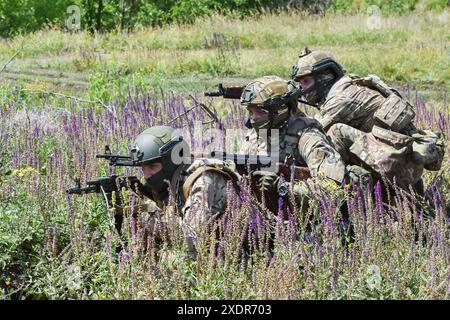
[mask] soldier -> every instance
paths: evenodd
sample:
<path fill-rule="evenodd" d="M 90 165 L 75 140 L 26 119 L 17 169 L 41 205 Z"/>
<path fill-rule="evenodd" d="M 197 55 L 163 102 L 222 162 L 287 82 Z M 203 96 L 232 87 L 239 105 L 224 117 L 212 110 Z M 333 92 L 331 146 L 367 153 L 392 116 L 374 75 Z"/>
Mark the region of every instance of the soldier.
<path fill-rule="evenodd" d="M 319 108 L 319 114 L 315 117 L 322 125 L 335 144 L 336 148 L 347 163 L 362 166 L 371 171 L 374 176 L 380 179 L 382 174 L 391 180 L 395 178 L 401 187 L 405 188 L 413 184 L 419 193 L 423 193 L 422 173 L 424 168 L 430 170 L 439 170 L 443 159 L 444 147 L 438 136 L 430 131 L 416 129 L 412 121 L 416 114 L 407 100 L 397 91 L 387 85 L 376 76 L 372 75 L 363 78 L 353 75 L 347 75 L 344 69 L 331 54 L 321 51 L 311 51 L 305 48 L 292 68 L 291 78 L 300 84 L 303 96 L 307 103 Z"/>
<path fill-rule="evenodd" d="M 196 244 L 199 234 L 213 221 L 218 218 L 224 213 L 227 202 L 227 187 L 228 181 L 236 182 L 240 176 L 234 171 L 234 162 L 209 159 L 195 159 L 192 164 L 184 164 L 183 156 L 189 149 L 182 136 L 178 135 L 175 129 L 165 126 L 154 126 L 144 131 L 137 136 L 134 146 L 131 150 L 131 158 L 134 164 L 141 167 L 146 182 L 144 186 L 151 196 L 151 200 L 146 198 L 138 209 L 146 214 L 150 212 L 158 211 L 169 204 L 170 195 L 172 195 L 176 207 L 175 214 L 180 214 L 180 223 L 183 230 L 187 247 L 195 260 L 196 255 Z M 150 215 L 149 219 L 152 229 L 157 221 L 154 215 Z M 124 208 L 116 208 L 121 212 Z M 164 217 L 166 222 L 168 217 Z"/>
<path fill-rule="evenodd" d="M 284 162 L 291 162 L 299 166 L 307 166 L 312 177 L 323 176 L 341 185 L 347 176 L 356 179 L 365 175 L 365 171 L 356 166 L 347 168 L 330 140 L 323 131 L 320 123 L 316 120 L 307 116 L 299 111 L 297 100 L 301 90 L 294 82 L 285 80 L 276 76 L 266 76 L 254 80 L 245 87 L 241 97 L 241 105 L 247 108 L 250 113 L 250 122 L 251 128 L 246 136 L 246 141 L 241 150 L 242 153 L 259 154 L 268 154 L 274 149 L 267 135 L 261 134 L 264 130 L 279 129 L 279 161 Z M 272 180 L 277 180 L 273 173 L 266 171 L 254 172 L 254 176 L 259 176 L 259 180 L 264 179 L 268 176 L 272 176 Z"/>

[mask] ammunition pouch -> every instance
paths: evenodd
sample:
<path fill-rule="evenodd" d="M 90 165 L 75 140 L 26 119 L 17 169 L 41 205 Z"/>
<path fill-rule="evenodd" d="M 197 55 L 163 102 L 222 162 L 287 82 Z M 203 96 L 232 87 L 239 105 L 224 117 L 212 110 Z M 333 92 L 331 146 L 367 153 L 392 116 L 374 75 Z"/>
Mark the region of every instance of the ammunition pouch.
<path fill-rule="evenodd" d="M 400 132 L 414 119 L 415 115 L 413 108 L 408 101 L 400 97 L 395 94 L 390 94 L 385 100 L 379 109 L 375 112 L 374 117 L 374 123 L 379 126 L 396 132 Z"/>
<path fill-rule="evenodd" d="M 372 134 L 380 141 L 396 149 L 401 149 L 401 148 L 410 146 L 413 141 L 413 138 L 409 136 L 396 132 L 374 125 L 372 129 Z"/>
<path fill-rule="evenodd" d="M 369 75 L 363 78 L 353 77 L 352 83 L 372 89 L 381 93 L 385 98 L 385 100 L 379 109 L 374 113 L 374 123 L 379 126 L 397 132 L 401 131 L 415 118 L 415 112 L 411 104 L 404 98 L 401 95 L 398 91 L 384 83 L 380 78 L 374 75 Z"/>

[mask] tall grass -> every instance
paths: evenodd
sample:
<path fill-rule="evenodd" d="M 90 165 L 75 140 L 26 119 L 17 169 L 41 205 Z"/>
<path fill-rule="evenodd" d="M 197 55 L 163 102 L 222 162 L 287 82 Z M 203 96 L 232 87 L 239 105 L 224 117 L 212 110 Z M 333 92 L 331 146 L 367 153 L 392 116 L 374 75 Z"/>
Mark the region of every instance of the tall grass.
<path fill-rule="evenodd" d="M 144 236 L 147 225 L 137 217 L 126 213 L 121 236 L 115 231 L 112 211 L 106 208 L 101 196 L 91 195 L 67 197 L 64 190 L 73 183 L 72 177 L 78 176 L 83 181 L 111 173 L 107 165 L 95 159 L 94 154 L 102 151 L 104 144 L 110 144 L 114 151 L 124 152 L 136 134 L 151 125 L 165 123 L 185 111 L 193 102 L 164 91 L 157 95 L 136 89 L 131 90 L 118 104 L 116 114 L 90 106 L 81 106 L 73 102 L 59 109 L 43 105 L 27 106 L 19 93 L 12 93 L 8 100 L 3 99 L 0 113 L 0 297 L 5 298 L 61 299 L 66 298 L 89 299 L 238 299 L 449 299 L 449 255 L 449 162 L 447 153 L 440 178 L 427 173 L 426 198 L 417 198 L 398 190 L 390 194 L 389 206 L 381 194 L 379 185 L 362 187 L 349 186 L 339 191 L 315 181 L 302 184 L 310 204 L 306 210 L 298 207 L 291 194 L 284 201 L 291 204 L 290 209 L 279 209 L 278 213 L 270 213 L 256 203 L 244 181 L 239 197 L 229 192 L 227 212 L 217 223 L 219 238 L 205 230 L 200 242 L 197 262 L 188 258 L 178 224 L 171 217 L 166 225 L 169 238 L 156 239 Z M 417 93 L 416 106 L 419 126 L 439 129 L 448 135 L 450 131 L 450 114 L 435 110 Z M 229 111 L 223 121 L 226 128 L 242 127 L 246 116 L 236 104 L 226 104 Z M 193 128 L 193 122 L 206 120 L 204 114 L 196 110 L 176 120 L 173 126 Z M 134 203 L 133 195 L 124 192 L 124 199 Z M 168 216 L 171 211 L 169 206 L 161 213 Z M 347 213 L 341 207 L 345 201 L 348 207 Z M 124 174 L 137 174 L 129 168 Z"/>

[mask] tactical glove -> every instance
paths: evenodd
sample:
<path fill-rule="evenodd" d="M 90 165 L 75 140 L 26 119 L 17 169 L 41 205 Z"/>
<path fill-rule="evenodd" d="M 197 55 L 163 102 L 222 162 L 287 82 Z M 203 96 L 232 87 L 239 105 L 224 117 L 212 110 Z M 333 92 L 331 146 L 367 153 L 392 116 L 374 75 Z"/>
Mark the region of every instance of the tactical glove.
<path fill-rule="evenodd" d="M 353 165 L 348 165 L 346 168 L 346 177 L 351 181 L 349 182 L 354 182 L 359 185 L 363 185 L 367 184 L 370 180 L 371 176 L 370 172 L 359 166 Z"/>
<path fill-rule="evenodd" d="M 256 185 L 261 192 L 278 193 L 278 185 L 280 181 L 280 180 L 279 176 L 275 173 L 270 171 L 254 171 L 252 174 L 252 178 L 256 183 Z"/>

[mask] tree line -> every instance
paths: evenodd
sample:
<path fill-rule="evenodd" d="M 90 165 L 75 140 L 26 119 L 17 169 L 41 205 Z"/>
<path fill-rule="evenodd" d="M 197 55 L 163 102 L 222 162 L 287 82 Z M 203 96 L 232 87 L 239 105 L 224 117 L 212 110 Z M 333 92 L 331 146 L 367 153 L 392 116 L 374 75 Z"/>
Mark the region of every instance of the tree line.
<path fill-rule="evenodd" d="M 158 26 L 168 23 L 192 23 L 197 17 L 216 13 L 237 15 L 242 18 L 263 12 L 289 9 L 306 10 L 314 14 L 320 14 L 330 9 L 343 12 L 362 10 L 372 4 L 380 6 L 383 11 L 400 13 L 414 9 L 420 0 L 399 0 L 394 2 L 385 0 L 0 0 L 0 37 L 8 37 L 34 31 L 50 26 L 74 30 L 79 29 L 87 30 L 91 32 L 105 32 L 113 30 L 130 31 L 139 25 L 144 26 Z M 431 8 L 442 8 L 449 5 L 450 0 L 427 0 L 426 5 Z"/>

